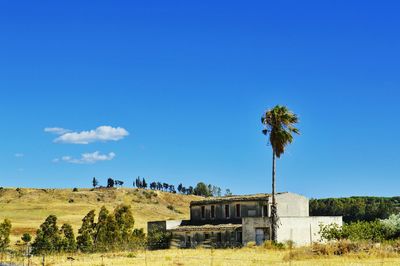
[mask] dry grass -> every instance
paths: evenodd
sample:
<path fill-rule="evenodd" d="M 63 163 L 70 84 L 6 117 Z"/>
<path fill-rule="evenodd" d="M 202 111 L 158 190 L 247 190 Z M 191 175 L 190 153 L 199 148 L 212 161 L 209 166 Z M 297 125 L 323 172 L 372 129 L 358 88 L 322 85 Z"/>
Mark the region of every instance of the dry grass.
<path fill-rule="evenodd" d="M 352 266 L 371 265 L 385 265 L 389 266 L 400 265 L 400 257 L 388 258 L 376 256 L 357 257 L 353 256 L 325 256 L 315 257 L 311 259 L 295 260 L 288 261 L 284 259 L 292 251 L 286 250 L 268 250 L 261 248 L 243 248 L 241 249 L 225 249 L 219 250 L 203 249 L 181 250 L 175 249 L 169 250 L 147 251 L 98 254 L 81 255 L 68 255 L 50 256 L 46 257 L 46 265 L 63 265 L 67 266 L 74 265 L 94 265 L 156 265 L 179 265 L 202 266 L 206 265 L 221 266 L 244 265 L 258 266 L 259 265 L 272 265 L 315 266 L 324 265 L 331 266 L 347 265 Z M 37 257 L 32 259 L 33 265 L 40 265 L 42 259 Z M 73 261 L 67 259 L 73 257 Z M 22 260 L 18 262 L 22 265 Z"/>
<path fill-rule="evenodd" d="M 129 204 L 132 208 L 135 220 L 135 227 L 146 229 L 147 221 L 152 220 L 181 219 L 189 219 L 189 205 L 192 200 L 201 199 L 201 197 L 193 196 L 186 196 L 175 194 L 139 189 L 97 189 L 93 191 L 89 189 L 81 189 L 77 192 L 73 192 L 72 189 L 32 189 L 28 188 L 16 189 L 0 189 L 0 220 L 7 218 L 11 220 L 13 226 L 11 239 L 14 243 L 24 232 L 34 233 L 39 226 L 45 219 L 48 215 L 53 214 L 57 215 L 60 224 L 65 223 L 71 223 L 76 233 L 81 224 L 81 220 L 86 213 L 93 209 L 97 211 L 104 205 L 111 210 L 120 203 Z M 174 206 L 173 211 L 166 206 Z M 68 202 L 72 199 L 72 203 Z"/>

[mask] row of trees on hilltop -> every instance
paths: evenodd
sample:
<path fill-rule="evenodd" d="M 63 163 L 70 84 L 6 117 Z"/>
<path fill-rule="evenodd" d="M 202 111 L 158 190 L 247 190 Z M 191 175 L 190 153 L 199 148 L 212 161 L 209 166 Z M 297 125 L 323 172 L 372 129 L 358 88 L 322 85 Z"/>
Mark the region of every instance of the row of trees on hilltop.
<path fill-rule="evenodd" d="M 148 188 L 152 190 L 156 190 L 173 193 L 178 193 L 188 195 L 196 195 L 208 197 L 213 196 L 222 196 L 222 190 L 220 187 L 212 185 L 211 184 L 207 185 L 203 182 L 199 182 L 195 187 L 191 186 L 186 187 L 181 182 L 176 188 L 174 184 L 169 184 L 165 182 L 159 182 L 153 181 L 149 185 L 145 178 L 137 177 L 133 182 L 133 187 L 141 188 L 146 189 Z M 111 188 L 119 186 L 122 187 L 124 182 L 119 180 L 115 180 L 112 178 L 108 178 L 107 183 L 107 188 Z M 92 183 L 93 187 L 95 188 L 99 186 L 98 180 L 93 176 Z M 230 190 L 226 188 L 225 195 L 230 195 L 232 194 Z"/>

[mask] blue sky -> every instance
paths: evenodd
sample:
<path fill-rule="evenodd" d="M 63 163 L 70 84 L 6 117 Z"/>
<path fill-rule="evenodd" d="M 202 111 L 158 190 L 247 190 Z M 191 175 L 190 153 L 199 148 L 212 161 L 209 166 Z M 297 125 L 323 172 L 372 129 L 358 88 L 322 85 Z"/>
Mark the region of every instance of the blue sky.
<path fill-rule="evenodd" d="M 261 132 L 260 118 L 264 110 L 277 104 L 285 104 L 300 116 L 301 133 L 277 163 L 277 190 L 297 192 L 312 197 L 363 195 L 399 195 L 400 178 L 399 141 L 400 33 L 399 4 L 394 1 L 239 1 L 17 1 L 1 1 L 0 6 L 0 185 L 16 187 L 89 187 L 94 175 L 104 184 L 109 176 L 124 180 L 129 187 L 137 176 L 170 183 L 192 185 L 202 181 L 230 189 L 236 194 L 270 192 L 271 150 Z M 70 133 L 62 140 L 54 140 L 64 135 L 45 132 L 45 128 L 65 128 Z M 89 144 L 71 144 L 88 133 Z M 100 126 L 107 126 L 104 131 L 95 132 Z"/>

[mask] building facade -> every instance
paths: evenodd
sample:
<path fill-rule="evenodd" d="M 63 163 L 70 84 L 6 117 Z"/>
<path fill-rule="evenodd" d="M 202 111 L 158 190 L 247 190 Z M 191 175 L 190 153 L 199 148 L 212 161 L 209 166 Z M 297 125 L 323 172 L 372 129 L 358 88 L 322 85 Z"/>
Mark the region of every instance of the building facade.
<path fill-rule="evenodd" d="M 249 242 L 254 242 L 259 245 L 265 241 L 270 239 L 271 233 L 271 220 L 270 216 L 272 199 L 270 194 L 256 194 L 254 195 L 232 196 L 209 198 L 197 201 L 192 201 L 190 205 L 190 220 L 168 221 L 157 221 L 148 223 L 148 233 L 155 229 L 171 232 L 172 236 L 171 246 L 186 248 L 196 247 L 200 245 L 206 247 L 216 247 L 239 246 L 245 245 Z M 332 217 L 323 217 L 309 216 L 309 201 L 306 197 L 293 193 L 276 193 L 277 210 L 279 219 L 278 225 L 277 236 L 279 242 L 292 241 L 297 245 L 306 245 L 320 240 L 319 229 L 321 224 L 328 224 L 335 223 L 342 226 L 342 217 L 338 216 Z"/>

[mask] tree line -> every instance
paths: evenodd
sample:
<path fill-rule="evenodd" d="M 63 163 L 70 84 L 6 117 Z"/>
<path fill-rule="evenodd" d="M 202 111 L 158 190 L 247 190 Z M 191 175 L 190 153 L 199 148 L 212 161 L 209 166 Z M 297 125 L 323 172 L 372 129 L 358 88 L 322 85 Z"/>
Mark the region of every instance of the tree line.
<path fill-rule="evenodd" d="M 71 253 L 79 251 L 84 253 L 129 250 L 146 247 L 147 241 L 143 229 L 134 229 L 134 220 L 130 206 L 126 205 L 120 205 L 115 208 L 113 212 L 109 212 L 103 205 L 97 217 L 93 209 L 82 219 L 82 225 L 78 231 L 78 235 L 76 238 L 71 225 L 66 223 L 59 227 L 57 216 L 53 215 L 49 215 L 37 230 L 35 238 L 31 245 L 32 249 L 31 251 L 33 255 L 51 254 L 58 253 Z M 11 223 L 7 218 L 3 223 L 0 223 L 0 251 L 4 252 L 9 245 L 10 241 Z M 29 233 L 25 233 L 21 238 L 25 245 L 29 245 L 32 238 Z"/>
<path fill-rule="evenodd" d="M 169 184 L 165 182 L 158 182 L 154 181 L 149 183 L 144 178 L 138 177 L 133 181 L 133 187 L 147 189 L 156 190 L 173 193 L 178 193 L 188 195 L 195 195 L 207 197 L 213 196 L 216 197 L 222 196 L 222 190 L 220 187 L 209 184 L 208 185 L 203 182 L 199 182 L 195 187 L 191 186 L 184 186 L 181 182 L 176 188 L 174 184 Z M 108 178 L 106 188 L 121 187 L 123 186 L 124 182 L 120 180 L 117 180 L 112 178 Z M 99 187 L 99 183 L 96 177 L 93 177 L 92 182 L 93 189 Z M 228 196 L 232 194 L 230 189 L 226 189 L 224 195 Z M 104 188 L 102 185 L 100 188 Z"/>
<path fill-rule="evenodd" d="M 316 199 L 310 199 L 310 216 L 343 216 L 343 221 L 347 223 L 358 221 L 373 221 L 377 219 L 386 219 L 392 214 L 399 213 L 400 197 L 350 197 L 346 198 L 338 198 Z"/>

